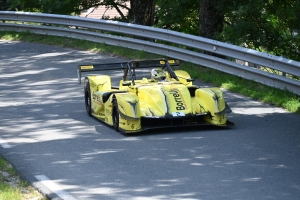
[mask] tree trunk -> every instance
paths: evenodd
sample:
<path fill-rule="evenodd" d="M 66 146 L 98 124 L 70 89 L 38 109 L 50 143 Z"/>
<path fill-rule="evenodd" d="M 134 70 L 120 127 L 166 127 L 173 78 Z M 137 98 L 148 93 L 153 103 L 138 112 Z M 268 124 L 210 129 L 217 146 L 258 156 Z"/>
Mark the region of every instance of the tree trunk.
<path fill-rule="evenodd" d="M 130 22 L 136 24 L 144 25 L 148 26 L 152 26 L 154 23 L 154 16 L 155 6 L 156 0 L 130 0 L 131 11 L 130 12 Z"/>
<path fill-rule="evenodd" d="M 216 37 L 219 32 L 220 34 L 223 30 L 223 24 L 224 16 L 223 12 L 218 9 L 215 4 L 215 0 L 200 0 L 200 4 L 199 21 L 200 25 L 199 26 L 200 32 L 200 36 L 212 39 Z"/>

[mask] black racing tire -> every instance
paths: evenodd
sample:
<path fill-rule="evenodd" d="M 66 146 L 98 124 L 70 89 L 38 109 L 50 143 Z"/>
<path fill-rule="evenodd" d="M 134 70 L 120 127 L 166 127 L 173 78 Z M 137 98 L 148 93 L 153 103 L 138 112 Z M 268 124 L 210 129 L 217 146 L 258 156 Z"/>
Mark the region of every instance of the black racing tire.
<path fill-rule="evenodd" d="M 113 126 L 116 131 L 119 131 L 119 113 L 118 106 L 116 98 L 113 102 L 113 112 L 112 114 Z"/>
<path fill-rule="evenodd" d="M 87 82 L 84 89 L 85 105 L 87 113 L 91 116 L 92 115 L 91 104 L 91 100 L 90 85 L 88 80 Z"/>

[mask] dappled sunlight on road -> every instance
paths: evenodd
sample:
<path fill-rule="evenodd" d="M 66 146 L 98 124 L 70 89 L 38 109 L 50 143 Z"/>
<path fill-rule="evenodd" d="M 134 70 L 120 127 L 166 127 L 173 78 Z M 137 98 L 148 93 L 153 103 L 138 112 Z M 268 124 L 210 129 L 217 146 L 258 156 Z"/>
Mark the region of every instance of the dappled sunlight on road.
<path fill-rule="evenodd" d="M 81 134 L 88 133 L 95 131 L 95 127 L 89 126 L 87 127 L 85 122 L 76 120 L 80 118 L 83 113 L 86 118 L 82 95 L 83 86 L 77 84 L 77 74 L 76 69 L 79 62 L 95 62 L 102 56 L 91 53 L 72 50 L 64 50 L 60 48 L 54 48 L 48 49 L 46 44 L 41 46 L 38 55 L 35 48 L 23 48 L 20 42 L 0 41 L 2 49 L 0 56 L 2 64 L 0 70 L 0 84 L 1 90 L 0 97 L 1 119 L 2 123 L 0 129 L 6 139 L 11 145 L 65 139 L 69 139 L 77 137 Z M 6 46 L 13 46 L 17 50 L 10 52 L 12 48 L 6 48 Z M 4 55 L 10 55 L 8 58 Z M 61 66 L 64 62 L 64 67 Z"/>
<path fill-rule="evenodd" d="M 267 106 L 264 104 L 260 102 L 254 101 L 249 99 L 249 101 L 245 101 L 233 102 L 230 104 L 233 105 L 231 109 L 234 114 L 249 115 L 266 116 L 264 115 L 283 113 L 288 113 L 288 112 L 281 108 L 271 106 Z"/>
<path fill-rule="evenodd" d="M 105 182 L 99 183 L 100 187 L 92 188 L 84 188 L 87 193 L 74 192 L 79 196 L 84 199 L 93 199 L 100 195 L 106 198 L 120 199 L 145 200 L 160 200 L 165 199 L 184 200 L 188 200 L 199 199 L 195 197 L 196 193 L 190 192 L 182 193 L 174 191 L 173 194 L 167 195 L 158 195 L 160 194 L 153 195 L 149 195 L 149 193 L 153 193 L 155 191 L 160 191 L 165 189 L 163 188 L 170 188 L 175 186 L 179 186 L 185 183 L 185 181 L 180 179 L 160 180 L 153 181 L 149 181 L 153 183 L 151 187 L 135 187 L 133 188 L 128 185 L 125 185 L 119 182 L 118 180 L 114 182 Z"/>
<path fill-rule="evenodd" d="M 31 75 L 35 75 L 42 74 L 44 72 L 55 70 L 58 70 L 55 68 L 48 68 L 50 69 L 38 70 L 28 70 L 21 72 L 7 73 L 7 72 L 1 75 L 1 78 L 17 78 L 23 76 Z M 4 85 L 4 83 L 1 84 Z"/>
<path fill-rule="evenodd" d="M 111 138 L 97 139 L 94 141 L 101 142 L 124 142 L 129 141 L 127 142 L 138 141 L 142 141 L 142 139 L 135 137 L 126 137 L 124 138 L 116 138 L 118 139 L 114 138 Z"/>
<path fill-rule="evenodd" d="M 227 103 L 228 101 L 232 110 L 233 114 L 248 115 L 252 115 L 263 116 L 271 114 L 284 114 L 284 113 L 288 114 L 290 112 L 285 111 L 284 109 L 273 106 L 259 102 L 247 97 L 239 96 L 233 93 L 227 91 L 226 90 L 225 95 L 227 98 Z"/>
<path fill-rule="evenodd" d="M 151 130 L 136 134 L 125 135 L 89 116 L 85 110 L 83 94 L 83 85 L 78 85 L 76 68 L 78 64 L 116 61 L 100 55 L 55 47 L 50 49 L 41 46 L 38 52 L 31 48 L 20 49 L 19 43 L 0 42 L 1 47 L 16 45 L 14 51 L 0 49 L 0 58 L 3 62 L 0 68 L 0 110 L 0 138 L 12 147 L 8 149 L 1 149 L 27 177 L 39 174 L 45 174 L 61 189 L 66 191 L 79 199 L 110 199 L 123 200 L 127 199 L 142 200 L 179 199 L 183 200 L 214 199 L 293 199 L 295 194 L 300 194 L 299 158 L 300 154 L 299 118 L 279 108 L 260 103 L 226 91 L 225 97 L 233 112 L 227 117 L 236 124 L 234 128 L 201 127 L 193 128 L 188 127 Z M 117 85 L 123 74 L 112 70 L 113 81 Z"/>
<path fill-rule="evenodd" d="M 256 115 L 263 116 L 268 114 L 281 113 L 288 113 L 288 112 L 282 109 L 269 107 L 270 108 L 262 107 L 253 107 L 255 108 L 247 107 L 235 107 L 232 109 L 234 114 L 249 115 Z"/>

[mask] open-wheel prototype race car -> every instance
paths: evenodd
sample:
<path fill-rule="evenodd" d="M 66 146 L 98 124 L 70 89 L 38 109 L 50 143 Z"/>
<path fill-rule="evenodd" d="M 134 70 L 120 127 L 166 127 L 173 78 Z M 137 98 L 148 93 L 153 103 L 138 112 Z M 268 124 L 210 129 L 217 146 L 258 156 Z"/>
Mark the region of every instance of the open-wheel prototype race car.
<path fill-rule="evenodd" d="M 131 133 L 153 128 L 178 127 L 185 126 L 211 125 L 222 126 L 231 126 L 234 124 L 226 119 L 226 113 L 232 112 L 225 101 L 222 91 L 218 88 L 205 88 L 193 84 L 193 80 L 187 72 L 182 70 L 172 70 L 179 67 L 179 61 L 170 59 L 156 59 L 154 60 L 147 60 L 102 64 L 78 65 L 78 82 L 81 83 L 81 76 L 83 72 L 101 71 L 101 74 L 95 75 L 89 75 L 84 78 L 84 94 L 86 110 L 88 114 L 95 117 L 111 126 L 116 130 L 125 133 Z M 120 70 L 124 77 L 119 81 L 118 86 L 113 86 L 112 81 L 110 76 L 103 74 L 108 70 Z M 137 73 L 140 69 L 142 75 L 139 79 Z"/>

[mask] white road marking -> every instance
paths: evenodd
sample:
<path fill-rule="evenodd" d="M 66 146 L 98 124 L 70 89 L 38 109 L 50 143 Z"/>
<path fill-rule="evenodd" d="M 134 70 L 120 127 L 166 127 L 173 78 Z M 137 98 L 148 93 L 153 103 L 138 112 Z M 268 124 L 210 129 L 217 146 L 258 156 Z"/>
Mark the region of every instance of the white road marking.
<path fill-rule="evenodd" d="M 53 181 L 48 178 L 47 176 L 43 175 L 36 175 L 35 177 L 45 186 L 52 191 L 62 199 L 65 200 L 75 200 L 77 199 L 65 191 L 59 188 L 61 187 Z"/>
<path fill-rule="evenodd" d="M 11 148 L 12 146 L 8 144 L 5 140 L 0 137 L 0 144 L 2 147 L 3 148 Z"/>

